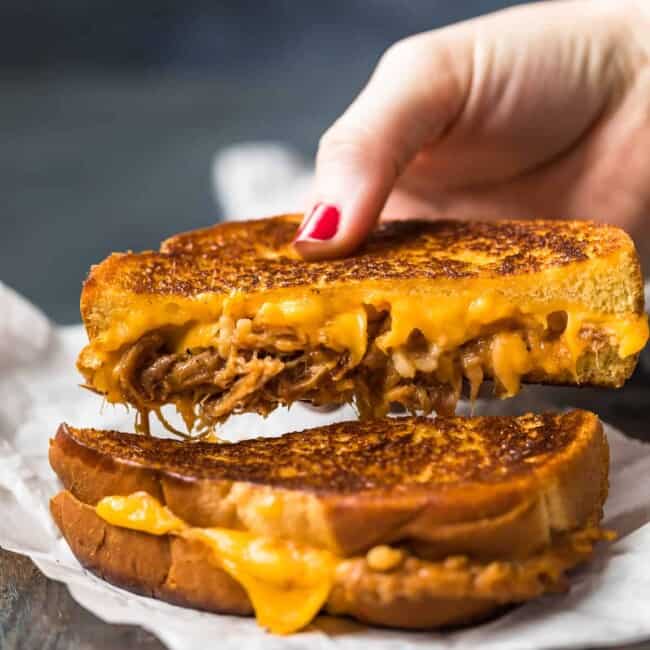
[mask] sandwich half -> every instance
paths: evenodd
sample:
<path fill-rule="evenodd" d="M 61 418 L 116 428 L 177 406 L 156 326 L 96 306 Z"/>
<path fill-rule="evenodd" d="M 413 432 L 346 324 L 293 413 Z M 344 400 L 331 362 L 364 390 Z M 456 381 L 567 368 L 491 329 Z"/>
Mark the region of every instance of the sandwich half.
<path fill-rule="evenodd" d="M 381 227 L 358 253 L 347 259 L 312 263 L 301 260 L 290 245 L 301 216 L 291 215 L 256 221 L 229 223 L 171 238 L 156 252 L 114 254 L 92 269 L 83 289 L 80 307 L 90 342 L 77 361 L 87 386 L 111 402 L 133 404 L 139 412 L 137 430 L 147 431 L 148 414 L 173 403 L 190 429 L 209 430 L 235 412 L 266 412 L 301 399 L 318 405 L 355 402 L 362 417 L 380 417 L 396 403 L 413 412 L 452 414 L 465 381 L 474 397 L 484 378 L 493 379 L 499 396 L 515 395 L 522 381 L 620 387 L 631 373 L 648 336 L 638 258 L 632 240 L 618 228 L 586 222 L 538 221 L 395 223 Z"/>
<path fill-rule="evenodd" d="M 80 563 L 104 579 L 127 589 L 189 607 L 230 614 L 255 615 L 261 625 L 275 633 L 291 633 L 308 624 L 321 610 L 377 625 L 406 628 L 434 628 L 481 620 L 505 606 L 567 588 L 565 572 L 590 556 L 595 542 L 608 536 L 599 527 L 608 484 L 608 449 L 598 417 L 586 411 L 563 414 L 526 415 L 514 418 L 413 417 L 348 422 L 272 438 L 253 439 L 234 444 L 186 443 L 143 436 L 61 426 L 50 445 L 50 462 L 65 488 L 51 500 L 52 515 Z"/>

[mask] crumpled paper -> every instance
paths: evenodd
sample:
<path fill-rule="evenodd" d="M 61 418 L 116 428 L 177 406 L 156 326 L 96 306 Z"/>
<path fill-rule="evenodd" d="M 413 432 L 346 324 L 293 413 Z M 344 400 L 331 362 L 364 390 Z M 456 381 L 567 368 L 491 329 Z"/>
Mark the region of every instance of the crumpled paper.
<path fill-rule="evenodd" d="M 507 614 L 477 627 L 446 633 L 413 633 L 374 629 L 343 619 L 320 617 L 306 630 L 290 637 L 276 637 L 261 630 L 252 619 L 195 612 L 129 593 L 103 582 L 81 568 L 58 533 L 49 516 L 48 499 L 60 489 L 47 461 L 47 442 L 61 420 L 79 425 L 131 430 L 133 417 L 121 407 L 103 406 L 98 397 L 80 388 L 74 361 L 86 338 L 81 327 L 53 328 L 26 302 L 0 285 L 0 313 L 12 312 L 20 325 L 18 334 L 27 348 L 9 364 L 5 358 L 0 378 L 0 517 L 0 546 L 30 556 L 47 576 L 67 584 L 74 599 L 107 622 L 138 624 L 154 633 L 172 650 L 208 647 L 211 642 L 222 650 L 249 648 L 379 650 L 429 648 L 533 649 L 614 645 L 650 638 L 650 494 L 646 483 L 650 472 L 650 446 L 628 438 L 607 426 L 612 455 L 611 490 L 606 509 L 605 525 L 618 531 L 620 539 L 610 547 L 602 547 L 592 563 L 575 571 L 569 594 L 549 596 L 514 609 Z M 353 417 L 349 409 L 323 415 L 299 406 L 280 410 L 265 421 L 255 416 L 236 417 L 226 425 L 225 436 L 233 441 L 252 435 L 272 435 Z M 491 411 L 498 407 L 522 408 L 516 401 L 488 405 Z M 530 391 L 521 398 L 527 409 L 536 402 Z M 28 333 L 33 328 L 42 334 L 32 340 Z"/>

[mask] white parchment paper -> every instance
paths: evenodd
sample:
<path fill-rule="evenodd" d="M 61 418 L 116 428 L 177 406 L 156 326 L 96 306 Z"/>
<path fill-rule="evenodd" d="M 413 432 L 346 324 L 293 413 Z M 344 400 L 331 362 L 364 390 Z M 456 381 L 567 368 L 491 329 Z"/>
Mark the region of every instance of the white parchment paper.
<path fill-rule="evenodd" d="M 650 447 L 607 428 L 612 453 L 611 490 L 606 509 L 606 525 L 617 530 L 621 538 L 608 549 L 602 547 L 594 562 L 575 572 L 569 594 L 546 597 L 518 608 L 497 619 L 474 628 L 447 633 L 409 633 L 368 628 L 350 621 L 320 616 L 309 629 L 290 637 L 275 637 L 258 628 L 252 619 L 215 615 L 183 609 L 129 593 L 98 580 L 80 567 L 53 526 L 48 510 L 48 499 L 60 488 L 47 463 L 47 442 L 61 420 L 76 425 L 130 430 L 133 418 L 123 408 L 103 407 L 99 398 L 78 387 L 79 378 L 74 367 L 76 356 L 86 339 L 80 327 L 54 329 L 38 311 L 0 284 L 0 323 L 5 350 L 0 350 L 0 546 L 30 556 L 48 577 L 65 582 L 76 600 L 107 622 L 141 624 L 174 650 L 215 647 L 221 650 L 252 648 L 379 650 L 429 648 L 533 649 L 617 645 L 650 637 Z M 348 410 L 323 415 L 298 407 L 276 413 L 266 421 L 247 415 L 229 423 L 226 432 L 232 441 L 250 435 L 274 435 L 352 416 Z"/>

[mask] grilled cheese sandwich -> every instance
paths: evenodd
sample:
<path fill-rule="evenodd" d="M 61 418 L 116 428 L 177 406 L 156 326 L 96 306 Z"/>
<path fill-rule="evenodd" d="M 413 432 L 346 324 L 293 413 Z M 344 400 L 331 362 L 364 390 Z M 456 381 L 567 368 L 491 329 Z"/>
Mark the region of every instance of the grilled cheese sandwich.
<path fill-rule="evenodd" d="M 116 584 L 175 602 L 227 613 L 255 614 L 261 626 L 281 635 L 302 629 L 323 609 L 378 624 L 420 628 L 476 620 L 505 603 L 519 602 L 564 587 L 564 571 L 590 556 L 594 542 L 608 537 L 598 526 L 607 489 L 607 446 L 599 422 L 593 414 L 577 411 L 561 415 L 523 416 L 516 418 L 406 418 L 344 423 L 269 439 L 254 439 L 235 444 L 186 443 L 125 434 L 61 427 L 50 447 L 50 462 L 66 488 L 52 500 L 52 514 L 80 562 Z"/>
<path fill-rule="evenodd" d="M 112 402 L 133 404 L 145 415 L 167 403 L 175 404 L 190 427 L 209 428 L 237 411 L 266 413 L 277 405 L 305 399 L 320 405 L 355 401 L 363 416 L 382 416 L 396 402 L 413 411 L 452 413 L 465 379 L 474 396 L 484 378 L 493 378 L 499 395 L 515 395 L 522 381 L 620 386 L 629 375 L 648 337 L 639 264 L 631 240 L 619 229 L 587 223 L 542 221 L 481 223 L 394 224 L 377 233 L 357 256 L 345 261 L 310 263 L 297 260 L 289 245 L 298 220 L 292 216 L 221 226 L 176 237 L 166 243 L 160 253 L 114 255 L 93 270 L 82 293 L 82 311 L 90 340 L 77 363 L 89 386 Z"/>
<path fill-rule="evenodd" d="M 421 629 L 480 621 L 504 606 L 567 588 L 566 571 L 589 558 L 597 541 L 612 538 L 599 524 L 608 488 L 608 447 L 596 415 L 584 411 L 507 417 L 451 417 L 464 382 L 473 398 L 487 377 L 501 397 L 516 395 L 523 381 L 620 386 L 631 373 L 648 336 L 639 263 L 631 240 L 619 229 L 590 223 L 536 221 L 397 223 L 380 227 L 358 253 L 349 259 L 310 263 L 301 260 L 290 245 L 301 215 L 288 216 L 224 225 L 171 238 L 156 252 L 113 255 L 92 270 L 82 292 L 81 309 L 90 341 L 77 361 L 88 387 L 115 403 L 132 404 L 138 409 L 137 432 L 148 432 L 150 411 L 168 426 L 160 407 L 175 404 L 190 431 L 199 429 L 204 440 L 190 442 L 61 426 L 50 445 L 49 461 L 65 488 L 51 500 L 51 514 L 80 563 L 110 582 L 139 593 L 214 612 L 256 616 L 260 625 L 278 635 L 299 631 L 323 611 L 378 625 Z M 321 404 L 355 403 L 363 419 L 280 436 L 231 444 L 210 443 L 214 427 L 235 412 L 263 413 L 298 400 Z M 439 416 L 377 419 L 395 405 Z"/>

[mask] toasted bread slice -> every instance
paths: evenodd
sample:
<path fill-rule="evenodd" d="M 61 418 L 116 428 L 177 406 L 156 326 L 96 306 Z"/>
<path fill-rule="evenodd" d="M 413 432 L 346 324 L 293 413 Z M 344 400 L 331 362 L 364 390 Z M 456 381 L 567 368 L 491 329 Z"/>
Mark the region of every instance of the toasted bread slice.
<path fill-rule="evenodd" d="M 581 527 L 600 512 L 607 486 L 607 446 L 598 417 L 583 410 L 564 414 L 527 415 L 516 418 L 490 417 L 464 418 L 407 418 L 341 423 L 275 438 L 259 438 L 234 444 L 186 443 L 121 433 L 76 429 L 62 424 L 50 445 L 50 463 L 68 490 L 81 501 L 92 506 L 104 497 L 145 491 L 169 507 L 174 514 L 192 526 L 246 530 L 257 535 L 279 537 L 330 550 L 342 557 L 365 551 L 376 545 L 408 540 L 422 558 L 436 559 L 459 553 L 483 559 L 524 557 L 547 545 L 554 534 Z"/>
<path fill-rule="evenodd" d="M 278 405 L 304 399 L 319 404 L 356 402 L 363 416 L 382 416 L 396 402 L 413 411 L 452 413 L 465 377 L 475 393 L 484 377 L 494 377 L 499 395 L 516 394 L 521 381 L 620 386 L 630 374 L 648 336 L 639 263 L 631 238 L 617 228 L 585 222 L 538 221 L 395 223 L 381 227 L 355 256 L 341 260 L 309 263 L 298 258 L 290 244 L 301 216 L 291 215 L 256 221 L 231 223 L 175 237 L 164 243 L 160 252 L 116 254 L 94 267 L 82 290 L 81 309 L 90 340 L 77 363 L 89 386 L 112 401 L 132 403 L 145 415 L 168 402 L 176 405 L 189 425 L 213 426 L 234 412 L 251 411 L 266 413 Z"/>
<path fill-rule="evenodd" d="M 414 629 L 436 628 L 469 623 L 484 619 L 505 605 L 525 601 L 546 593 L 566 590 L 567 586 L 564 572 L 590 557 L 595 542 L 604 537 L 597 527 L 587 525 L 581 530 L 558 536 L 549 547 L 526 559 L 511 561 L 478 562 L 459 555 L 438 562 L 426 561 L 407 553 L 402 554 L 398 565 L 384 571 L 373 564 L 371 556 L 354 557 L 339 563 L 324 608 L 330 614 L 351 616 L 372 625 Z M 209 547 L 199 541 L 171 535 L 157 536 L 109 524 L 97 515 L 93 507 L 83 504 L 65 489 L 51 500 L 51 511 L 54 519 L 81 564 L 103 579 L 134 592 L 184 606 L 225 614 L 250 615 L 254 613 L 250 598 L 240 584 L 218 565 Z"/>

